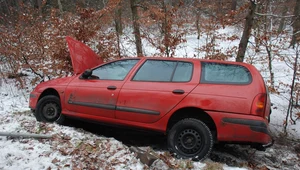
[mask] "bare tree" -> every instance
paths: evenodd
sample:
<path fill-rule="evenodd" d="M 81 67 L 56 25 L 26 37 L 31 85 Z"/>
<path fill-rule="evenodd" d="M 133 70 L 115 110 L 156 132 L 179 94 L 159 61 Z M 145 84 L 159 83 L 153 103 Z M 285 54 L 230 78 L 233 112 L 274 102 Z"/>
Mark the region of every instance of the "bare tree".
<path fill-rule="evenodd" d="M 231 10 L 236 10 L 237 6 L 237 0 L 232 0 L 231 3 Z"/>
<path fill-rule="evenodd" d="M 272 16 L 270 17 L 266 15 L 265 17 L 264 15 L 264 35 L 269 35 L 270 38 L 264 38 L 263 37 L 264 41 L 263 43 L 267 52 L 268 60 L 268 66 L 270 77 L 271 88 L 274 88 L 274 76 L 272 64 L 273 57 L 272 50 L 273 52 L 272 45 L 273 47 L 272 39 L 273 33 L 272 35 L 273 23 L 273 18 Z M 272 13 L 272 6 L 270 3 L 270 1 L 267 1 L 265 7 L 265 11 L 268 13 Z"/>
<path fill-rule="evenodd" d="M 279 33 L 283 31 L 284 30 L 286 17 L 282 17 L 280 20 L 280 21 L 277 32 L 279 32 Z M 282 9 L 283 7 L 281 14 L 283 16 L 285 16 L 287 13 L 289 9 L 287 5 L 288 4 L 290 0 L 285 0 L 285 4 L 284 2 Z"/>
<path fill-rule="evenodd" d="M 284 132 L 286 133 L 288 122 L 290 120 L 291 120 L 292 124 L 296 124 L 296 122 L 292 117 L 293 106 L 294 102 L 293 95 L 295 91 L 295 82 L 297 78 L 298 64 L 299 55 L 300 49 L 300 44 L 295 44 L 296 46 L 296 54 L 294 60 L 293 70 L 292 85 L 290 87 L 290 96 L 288 108 L 286 116 L 286 118 L 284 126 Z M 290 119 L 289 118 L 290 116 Z"/>
<path fill-rule="evenodd" d="M 170 43 L 172 24 L 170 23 L 171 18 L 170 18 L 171 13 L 169 11 L 170 6 L 172 6 L 171 2 L 169 0 L 165 0 L 163 1 L 162 2 L 162 7 L 164 14 L 164 18 L 162 24 L 162 33 L 164 37 L 165 52 L 166 52 L 167 57 L 170 57 Z"/>
<path fill-rule="evenodd" d="M 246 50 L 249 38 L 251 34 L 251 31 L 253 24 L 254 17 L 256 8 L 256 4 L 255 0 L 249 0 L 250 2 L 250 4 L 248 14 L 247 14 L 244 28 L 241 40 L 240 40 L 238 52 L 236 60 L 238 62 L 243 62 L 245 55 Z"/>
<path fill-rule="evenodd" d="M 121 51 L 120 38 L 120 34 L 121 36 L 123 32 L 122 19 L 122 10 L 121 1 L 119 1 L 117 5 L 115 10 L 114 11 L 114 19 L 115 29 L 117 37 L 117 46 L 118 56 L 121 57 Z"/>
<path fill-rule="evenodd" d="M 296 43 L 300 41 L 300 0 L 297 0 L 296 3 L 294 10 L 294 17 L 292 27 L 293 25 L 293 32 L 292 39 L 290 45 L 290 46 L 294 48 Z"/>
<path fill-rule="evenodd" d="M 61 1 L 62 0 L 57 0 L 58 5 L 60 12 L 63 12 L 63 7 Z"/>
<path fill-rule="evenodd" d="M 120 1 L 116 8 L 114 12 L 115 14 L 114 19 L 116 32 L 120 35 L 123 33 L 122 17 L 122 8 L 121 3 Z"/>
<path fill-rule="evenodd" d="M 34 0 L 33 3 L 33 4 L 36 9 L 40 9 L 42 6 L 42 0 Z"/>
<path fill-rule="evenodd" d="M 133 25 L 135 40 L 137 55 L 138 57 L 142 57 L 143 55 L 142 49 L 142 45 L 140 31 L 140 26 L 139 22 L 138 9 L 136 0 L 130 0 L 130 3 L 132 15 Z"/>

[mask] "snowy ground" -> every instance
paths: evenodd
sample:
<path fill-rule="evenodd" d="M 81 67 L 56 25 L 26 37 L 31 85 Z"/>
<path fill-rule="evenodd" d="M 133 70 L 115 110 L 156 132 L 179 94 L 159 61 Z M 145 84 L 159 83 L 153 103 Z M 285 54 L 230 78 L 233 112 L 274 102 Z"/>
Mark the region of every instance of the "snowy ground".
<path fill-rule="evenodd" d="M 40 139 L 0 137 L 0 169 L 103 169 L 167 169 L 171 168 L 180 169 L 218 169 L 232 170 L 268 168 L 271 169 L 300 169 L 300 146 L 299 142 L 288 141 L 284 140 L 277 140 L 276 144 L 265 152 L 253 149 L 248 146 L 232 145 L 216 146 L 209 158 L 203 162 L 195 162 L 184 160 L 180 160 L 170 157 L 163 146 L 156 147 L 157 143 L 146 143 L 147 147 L 142 139 L 140 142 L 138 136 L 130 136 L 131 140 L 136 141 L 138 147 L 145 149 L 154 148 L 157 154 L 163 158 L 167 158 L 167 162 L 160 160 L 155 161 L 150 168 L 141 163 L 134 153 L 130 151 L 126 140 L 117 133 L 111 133 L 110 128 L 105 129 L 99 133 L 94 133 L 98 130 L 94 130 L 85 129 L 88 124 L 71 127 L 54 124 L 48 124 L 37 122 L 31 112 L 27 107 L 28 98 L 26 90 L 19 90 L 15 87 L 2 82 L 0 90 L 1 99 L 0 116 L 0 132 L 12 132 L 46 134 L 50 134 L 54 136 L 50 139 Z M 284 118 L 281 113 L 286 105 L 282 102 L 278 96 L 271 95 L 277 109 L 274 110 L 270 126 L 273 132 L 278 135 L 282 128 L 282 122 Z M 297 125 L 289 126 L 290 135 L 295 140 L 299 140 Z M 121 142 L 125 141 L 126 145 Z M 94 129 L 94 127 L 89 128 Z"/>
<path fill-rule="evenodd" d="M 22 90 L 15 86 L 15 81 L 11 79 L 5 79 L 0 77 L 0 132 L 10 132 L 50 134 L 54 136 L 50 139 L 32 139 L 4 137 L 0 137 L 0 170 L 13 169 L 119 169 L 205 169 L 203 170 L 216 169 L 234 170 L 245 169 L 296 169 L 300 169 L 300 121 L 298 120 L 295 125 L 288 124 L 288 138 L 282 138 L 283 127 L 288 104 L 286 87 L 281 87 L 282 94 L 271 94 L 272 108 L 273 112 L 271 117 L 270 128 L 273 133 L 277 138 L 275 145 L 268 149 L 264 152 L 253 149 L 248 146 L 232 145 L 216 146 L 208 159 L 203 162 L 194 162 L 186 160 L 179 160 L 169 156 L 164 147 L 156 147 L 156 144 L 148 143 L 139 140 L 139 135 L 131 140 L 136 141 L 138 147 L 145 149 L 153 148 L 158 155 L 162 158 L 154 162 L 150 168 L 142 164 L 135 154 L 130 151 L 127 142 L 123 136 L 120 137 L 118 133 L 113 134 L 108 127 L 107 134 L 104 129 L 101 133 L 93 127 L 89 130 L 87 124 L 72 126 L 62 126 L 55 124 L 48 124 L 37 122 L 28 108 L 28 101 L 29 93 L 32 89 L 31 85 Z M 181 45 L 183 47 L 176 51 L 176 56 L 195 56 L 200 57 L 204 55 L 194 51 L 204 40 L 198 40 L 190 34 L 187 38 L 187 42 Z M 291 70 L 281 61 L 274 61 L 274 73 L 276 82 L 283 82 L 288 84 L 291 80 Z M 220 48 L 224 50 L 237 45 L 238 41 L 229 43 L 221 43 Z M 265 66 L 258 63 L 253 63 L 260 69 L 263 76 L 268 77 L 267 73 L 264 69 Z M 145 53 L 149 56 L 156 54 L 155 49 L 148 48 Z M 132 49 L 132 45 L 124 43 L 123 49 Z M 230 32 L 235 31 L 233 27 L 222 32 Z"/>
<path fill-rule="evenodd" d="M 243 170 L 246 168 L 239 168 L 226 165 L 227 164 L 209 162 L 205 163 L 174 159 L 163 150 L 157 150 L 157 154 L 168 161 L 157 160 L 149 167 L 141 163 L 134 153 L 130 151 L 128 146 L 124 145 L 122 142 L 110 137 L 94 134 L 81 128 L 78 128 L 37 122 L 28 107 L 28 93 L 15 87 L 10 83 L 9 84 L 2 82 L 0 89 L 0 101 L 1 105 L 0 110 L 0 132 L 28 133 L 45 134 L 53 135 L 51 139 L 16 138 L 0 136 L 0 169 L 6 170 L 17 169 L 34 169 L 38 170 L 45 169 L 131 169 L 135 170 L 142 169 L 167 169 L 171 168 L 180 169 L 206 169 L 210 167 L 220 167 L 226 170 Z M 149 149 L 149 146 L 145 146 L 141 149 Z M 8 80 L 9 83 L 13 80 Z M 241 167 L 246 166 L 240 165 Z"/>

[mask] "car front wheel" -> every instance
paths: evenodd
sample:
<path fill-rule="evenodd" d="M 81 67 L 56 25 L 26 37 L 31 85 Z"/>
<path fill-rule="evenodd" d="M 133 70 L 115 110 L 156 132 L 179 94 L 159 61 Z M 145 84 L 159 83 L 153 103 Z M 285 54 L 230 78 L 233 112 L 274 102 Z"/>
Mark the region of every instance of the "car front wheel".
<path fill-rule="evenodd" d="M 186 119 L 185 119 L 178 122 L 173 126 L 169 132 L 168 137 L 168 145 L 169 149 L 171 152 L 176 154 L 178 158 L 185 158 L 183 159 L 191 158 L 198 161 L 205 159 L 210 153 L 213 146 L 213 138 L 210 129 L 201 121 L 196 119 L 190 118 Z"/>
<path fill-rule="evenodd" d="M 36 110 L 35 111 L 35 116 L 38 121 L 47 122 L 55 122 L 59 124 L 62 124 L 65 118 L 64 115 L 61 114 L 61 106 L 60 99 L 56 96 L 52 95 L 48 95 L 46 96 L 45 96 L 41 99 L 38 101 Z"/>

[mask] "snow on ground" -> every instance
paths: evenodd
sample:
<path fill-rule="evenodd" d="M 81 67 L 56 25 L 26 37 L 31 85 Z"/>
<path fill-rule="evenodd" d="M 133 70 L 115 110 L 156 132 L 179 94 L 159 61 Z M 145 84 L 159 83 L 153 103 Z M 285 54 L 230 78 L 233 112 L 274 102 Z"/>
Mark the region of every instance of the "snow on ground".
<path fill-rule="evenodd" d="M 272 103 L 273 103 L 271 120 L 270 125 L 270 129 L 274 134 L 278 136 L 281 133 L 283 133 L 283 128 L 286 117 L 287 109 L 286 109 L 288 105 L 288 100 L 281 95 L 273 94 L 271 94 Z M 290 124 L 293 123 L 289 121 L 287 128 L 288 136 L 291 139 L 295 140 L 300 141 L 300 124 L 299 120 L 295 123 L 297 124 Z"/>
<path fill-rule="evenodd" d="M 146 167 L 136 158 L 134 153 L 130 152 L 128 147 L 115 139 L 90 133 L 82 129 L 54 124 L 48 124 L 37 122 L 28 108 L 28 94 L 27 90 L 22 90 L 12 85 L 12 80 L 7 80 L 8 84 L 2 82 L 0 89 L 0 101 L 1 105 L 0 116 L 0 132 L 34 133 L 41 134 L 49 134 L 53 135 L 53 139 L 35 139 L 0 137 L 0 169 L 94 169 L 169 169 L 168 165 L 162 161 L 155 161 L 151 167 Z M 298 154 L 292 152 L 292 147 L 279 144 L 275 144 L 272 148 L 268 148 L 266 152 L 260 151 L 256 151 L 246 146 L 230 145 L 214 149 L 208 160 L 204 162 L 193 162 L 189 164 L 185 161 L 170 158 L 170 162 L 174 164 L 176 168 L 206 169 L 211 168 L 215 169 L 221 167 L 225 170 L 234 170 L 251 169 L 252 164 L 261 167 L 266 167 L 270 169 L 300 169 Z M 281 132 L 285 109 L 287 103 L 281 96 L 272 94 L 272 101 L 277 108 L 273 109 L 272 120 L 270 126 L 271 130 L 277 135 Z M 294 130 L 298 125 L 289 126 L 289 132 Z M 299 139 L 298 133 L 291 133 L 295 139 Z M 159 151 L 158 154 L 164 154 L 164 151 Z M 246 168 L 238 168 L 240 167 L 248 167 Z"/>
<path fill-rule="evenodd" d="M 143 165 L 135 158 L 134 153 L 130 152 L 129 149 L 120 142 L 112 138 L 101 137 L 82 130 L 69 127 L 61 126 L 54 124 L 47 124 L 36 122 L 31 113 L 27 111 L 28 112 L 22 112 L 8 113 L 9 116 L 1 116 L 0 121 L 2 122 L 0 126 L 0 131 L 10 132 L 27 133 L 49 134 L 53 135 L 52 139 L 14 139 L 7 137 L 0 137 L 0 168 L 3 169 L 55 169 L 97 169 L 101 168 L 106 169 L 142 169 Z"/>
<path fill-rule="evenodd" d="M 28 110 L 28 95 L 29 93 L 24 90 L 18 90 L 18 88 L 14 87 L 15 82 L 13 80 L 9 80 L 1 79 L 0 77 L 0 86 L 1 84 L 0 91 L 0 115 L 5 113 L 10 112 L 21 111 Z"/>

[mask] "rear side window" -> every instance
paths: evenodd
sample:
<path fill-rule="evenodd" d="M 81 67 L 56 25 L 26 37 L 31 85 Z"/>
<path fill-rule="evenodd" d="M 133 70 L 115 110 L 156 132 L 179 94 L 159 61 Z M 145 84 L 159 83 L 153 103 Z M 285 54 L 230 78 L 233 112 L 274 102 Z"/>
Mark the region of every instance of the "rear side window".
<path fill-rule="evenodd" d="M 137 72 L 133 79 L 135 81 L 143 81 L 164 82 L 186 82 L 190 81 L 192 74 L 193 68 L 193 64 L 188 62 L 175 61 L 159 60 L 147 60 L 141 67 Z"/>
<path fill-rule="evenodd" d="M 215 63 L 207 62 L 202 62 L 201 83 L 223 84 L 250 84 L 252 80 L 251 74 L 250 73 L 248 69 L 243 66 L 230 64 Z"/>

